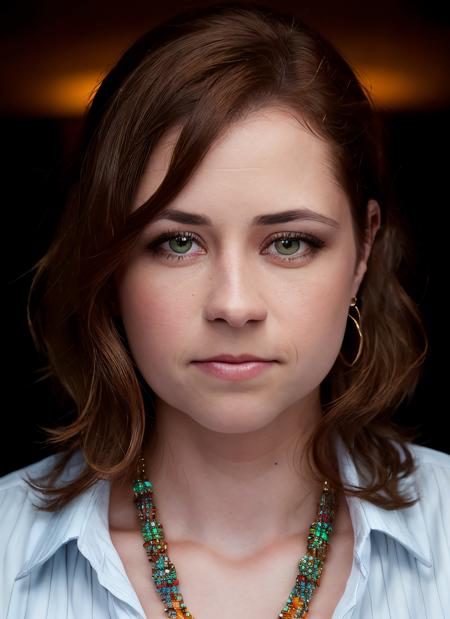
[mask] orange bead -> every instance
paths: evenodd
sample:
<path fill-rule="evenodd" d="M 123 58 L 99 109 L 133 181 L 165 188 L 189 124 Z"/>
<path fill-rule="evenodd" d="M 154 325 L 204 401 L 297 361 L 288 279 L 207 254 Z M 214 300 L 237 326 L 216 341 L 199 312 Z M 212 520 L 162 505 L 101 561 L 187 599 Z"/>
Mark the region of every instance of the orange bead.
<path fill-rule="evenodd" d="M 297 596 L 296 595 L 293 599 L 293 604 L 295 609 L 300 608 L 301 610 L 304 606 L 304 600 Z"/>

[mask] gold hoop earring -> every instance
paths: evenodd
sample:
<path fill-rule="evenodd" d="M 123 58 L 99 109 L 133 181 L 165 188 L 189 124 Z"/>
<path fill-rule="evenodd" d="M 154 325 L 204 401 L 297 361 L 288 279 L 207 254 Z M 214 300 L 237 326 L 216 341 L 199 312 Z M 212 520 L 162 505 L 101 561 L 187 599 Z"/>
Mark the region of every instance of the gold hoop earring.
<path fill-rule="evenodd" d="M 348 363 L 345 359 L 341 351 L 339 354 L 340 358 L 347 367 L 352 367 L 356 364 L 360 357 L 362 352 L 363 344 L 363 335 L 361 329 L 361 317 L 360 312 L 356 304 L 357 300 L 356 296 L 352 298 L 350 308 L 354 307 L 357 313 L 358 317 L 357 319 L 349 313 L 348 317 L 349 316 L 352 320 L 355 325 L 358 332 L 359 338 L 359 344 L 357 353 L 355 358 L 352 363 Z"/>

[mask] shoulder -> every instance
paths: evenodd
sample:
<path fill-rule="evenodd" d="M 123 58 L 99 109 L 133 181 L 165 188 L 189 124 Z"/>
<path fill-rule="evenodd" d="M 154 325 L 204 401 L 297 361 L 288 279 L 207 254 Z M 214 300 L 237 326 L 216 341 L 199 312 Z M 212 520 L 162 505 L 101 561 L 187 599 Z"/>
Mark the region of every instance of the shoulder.
<path fill-rule="evenodd" d="M 435 509 L 438 505 L 442 508 L 445 504 L 446 509 L 450 509 L 450 455 L 434 449 L 408 442 L 408 446 L 413 455 L 416 467 L 414 477 L 420 500 L 424 506 L 424 510 Z"/>
<path fill-rule="evenodd" d="M 428 557 L 436 569 L 448 574 L 450 567 L 450 550 L 448 538 L 448 527 L 446 519 L 450 509 L 450 456 L 443 452 L 427 447 L 411 443 L 406 444 L 412 453 L 415 461 L 415 469 L 412 479 L 414 489 L 411 496 L 418 499 L 414 507 L 401 510 L 405 525 L 413 534 L 416 542 L 423 550 L 424 556 Z"/>
<path fill-rule="evenodd" d="M 12 488 L 25 485 L 24 478 L 28 473 L 32 476 L 39 476 L 51 470 L 56 462 L 58 454 L 54 454 L 44 458 L 37 462 L 33 463 L 11 472 L 1 477 L 0 478 L 0 494 Z"/>
<path fill-rule="evenodd" d="M 433 488 L 440 487 L 444 483 L 444 488 L 450 482 L 450 456 L 444 452 L 413 443 L 406 443 L 413 456 L 416 468 L 415 475 L 419 485 L 423 488 Z"/>
<path fill-rule="evenodd" d="M 51 472 L 56 463 L 59 454 L 54 454 L 36 462 L 11 472 L 0 478 L 0 518 L 4 526 L 20 524 L 17 517 L 19 513 L 23 513 L 24 508 L 30 510 L 34 494 L 31 487 L 27 483 L 26 479 L 37 479 Z"/>
<path fill-rule="evenodd" d="M 52 471 L 61 454 L 54 454 L 34 463 L 12 472 L 0 478 L 0 518 L 2 534 L 0 538 L 0 563 L 3 567 L 0 576 L 0 599 L 7 599 L 15 578 L 25 564 L 30 558 L 44 539 L 49 539 L 61 514 L 46 512 L 38 509 L 41 497 L 25 480 L 31 478 L 39 483 L 39 479 Z M 76 453 L 70 460 L 61 478 L 61 484 L 81 463 L 81 454 Z"/>
<path fill-rule="evenodd" d="M 31 498 L 32 487 L 26 481 L 30 479 L 38 481 L 49 474 L 53 471 L 58 461 L 65 453 L 58 453 L 46 457 L 36 462 L 23 467 L 0 477 L 0 512 L 3 516 L 4 502 L 4 498 L 7 496 L 9 500 L 19 500 L 26 495 Z M 70 458 L 58 483 L 62 483 L 73 474 L 74 469 L 78 469 L 82 463 L 82 458 L 81 454 L 78 450 Z"/>
<path fill-rule="evenodd" d="M 418 464 L 423 465 L 428 465 L 442 467 L 448 471 L 450 471 L 450 455 L 444 452 L 424 446 L 414 443 L 407 443 L 408 446 L 413 453 Z"/>
<path fill-rule="evenodd" d="M 26 482 L 30 480 L 38 483 L 53 471 L 58 461 L 65 453 L 58 453 L 46 457 L 36 462 L 11 472 L 0 478 L 0 519 L 3 527 L 9 523 L 16 528 L 20 527 L 26 516 L 34 519 L 45 514 L 48 518 L 50 514 L 38 509 L 41 494 Z M 55 483 L 61 486 L 77 472 L 84 462 L 81 454 L 78 450 L 70 458 L 62 474 Z"/>
<path fill-rule="evenodd" d="M 107 482 L 101 480 L 84 489 L 61 508 L 50 512 L 43 510 L 43 495 L 27 483 L 27 479 L 39 485 L 46 485 L 46 476 L 54 471 L 60 457 L 64 458 L 64 470 L 54 482 L 55 486 L 64 486 L 75 478 L 87 466 L 82 452 L 76 451 L 66 463 L 66 452 L 50 456 L 0 478 L 0 520 L 1 524 L 0 547 L 0 617 L 16 618 L 28 616 L 31 610 L 32 617 L 72 617 L 71 609 L 78 609 L 80 615 L 87 614 L 97 617 L 103 617 L 107 603 L 105 599 L 106 592 L 97 586 L 99 582 L 93 574 L 102 570 L 107 552 L 111 552 L 107 530 L 107 492 Z M 110 576 L 114 580 L 115 576 L 106 570 L 106 579 Z"/>
<path fill-rule="evenodd" d="M 351 501 L 355 517 L 356 555 L 361 558 L 361 565 L 370 584 L 361 600 L 359 617 L 372 616 L 374 592 L 380 617 L 444 617 L 448 602 L 448 576 L 450 569 L 450 552 L 447 520 L 450 509 L 450 456 L 443 452 L 413 443 L 395 444 L 400 454 L 405 454 L 405 447 L 413 459 L 414 467 L 410 475 L 401 477 L 397 471 L 399 495 L 412 502 L 408 506 L 392 509 L 387 509 L 366 500 Z"/>

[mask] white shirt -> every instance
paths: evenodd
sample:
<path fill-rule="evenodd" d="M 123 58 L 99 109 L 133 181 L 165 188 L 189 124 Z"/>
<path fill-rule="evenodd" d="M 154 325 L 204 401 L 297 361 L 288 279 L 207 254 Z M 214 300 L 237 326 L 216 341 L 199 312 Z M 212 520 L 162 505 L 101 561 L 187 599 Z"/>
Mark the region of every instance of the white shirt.
<path fill-rule="evenodd" d="M 33 511 L 32 502 L 39 503 L 39 498 L 22 478 L 24 474 L 39 475 L 53 465 L 55 454 L 0 478 L 0 619 L 106 619 L 145 618 L 144 612 L 109 534 L 108 517 L 110 483 L 104 479 L 98 482 L 57 513 Z M 331 619 L 450 619 L 450 456 L 442 452 L 410 443 L 409 446 L 418 462 L 418 470 L 413 479 L 414 487 L 419 491 L 420 499 L 414 506 L 400 510 L 386 510 L 354 497 L 346 497 L 355 535 L 353 564 L 346 588 Z M 338 446 L 339 470 L 346 483 L 358 484 L 359 477 L 346 449 L 339 439 Z M 65 475 L 72 475 L 83 463 L 82 452 L 76 452 Z M 149 562 L 148 580 L 150 588 L 154 586 Z"/>

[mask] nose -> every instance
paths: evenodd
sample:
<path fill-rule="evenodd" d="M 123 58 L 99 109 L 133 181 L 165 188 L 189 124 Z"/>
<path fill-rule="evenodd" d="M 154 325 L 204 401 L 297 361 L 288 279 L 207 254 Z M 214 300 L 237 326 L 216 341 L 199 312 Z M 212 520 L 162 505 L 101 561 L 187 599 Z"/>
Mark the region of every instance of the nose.
<path fill-rule="evenodd" d="M 260 279 L 261 274 L 256 274 L 243 255 L 240 259 L 235 253 L 232 257 L 228 256 L 223 258 L 220 262 L 213 266 L 209 278 L 210 282 L 204 306 L 204 315 L 208 321 L 223 320 L 233 327 L 242 327 L 249 321 L 260 321 L 265 319 L 267 312 L 267 308 L 262 295 L 263 283 Z"/>

